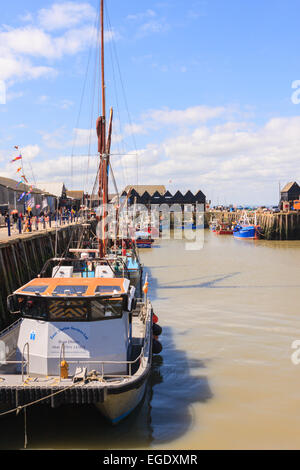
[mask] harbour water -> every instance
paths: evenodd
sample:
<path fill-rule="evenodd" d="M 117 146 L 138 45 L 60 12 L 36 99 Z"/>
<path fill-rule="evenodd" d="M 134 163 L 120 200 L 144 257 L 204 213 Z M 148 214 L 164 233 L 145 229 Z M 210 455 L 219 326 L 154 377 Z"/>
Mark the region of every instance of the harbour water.
<path fill-rule="evenodd" d="M 43 405 L 33 406 L 27 410 L 28 449 L 295 449 L 299 449 L 300 365 L 292 363 L 292 343 L 300 338 L 299 287 L 300 241 L 259 241 L 236 240 L 229 236 L 217 236 L 206 229 L 203 249 L 191 251 L 185 249 L 185 240 L 159 240 L 151 250 L 141 250 L 141 256 L 149 275 L 149 292 L 163 332 L 160 339 L 163 345 L 163 352 L 154 358 L 154 365 L 145 400 L 131 416 L 115 428 L 107 424 L 94 407 L 63 407 L 54 410 Z M 0 417 L 1 436 L 0 449 L 21 449 L 24 441 L 24 415 L 20 414 Z"/>

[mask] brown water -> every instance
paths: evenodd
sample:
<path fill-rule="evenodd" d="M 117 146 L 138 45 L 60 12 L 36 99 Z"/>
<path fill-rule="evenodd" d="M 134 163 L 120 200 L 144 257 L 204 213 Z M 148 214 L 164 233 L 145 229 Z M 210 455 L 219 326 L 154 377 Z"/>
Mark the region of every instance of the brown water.
<path fill-rule="evenodd" d="M 65 407 L 53 410 L 43 406 L 30 408 L 27 413 L 28 448 L 63 449 L 161 448 L 166 449 L 300 449 L 300 367 L 291 362 L 292 342 L 300 339 L 300 305 L 299 301 L 300 271 L 300 242 L 241 241 L 228 236 L 217 236 L 206 230 L 204 248 L 198 251 L 185 251 L 185 240 L 159 240 L 153 250 L 142 250 L 142 259 L 149 273 L 150 294 L 163 331 L 161 339 L 164 348 L 161 354 L 155 357 L 152 375 L 144 402 L 132 415 L 117 427 L 109 426 L 93 407 Z M 2 417 L 0 449 L 22 448 L 24 426 L 23 415 Z"/>

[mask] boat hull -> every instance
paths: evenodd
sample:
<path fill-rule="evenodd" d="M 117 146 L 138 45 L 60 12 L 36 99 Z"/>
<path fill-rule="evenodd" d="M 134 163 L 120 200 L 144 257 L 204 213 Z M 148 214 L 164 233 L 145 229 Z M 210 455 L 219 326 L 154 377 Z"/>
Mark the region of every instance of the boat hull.
<path fill-rule="evenodd" d="M 145 380 L 138 388 L 130 390 L 121 394 L 116 394 L 108 395 L 105 401 L 101 403 L 97 403 L 96 406 L 100 413 L 113 424 L 117 424 L 131 414 L 135 408 L 139 405 L 143 398 L 146 390 L 147 380 Z"/>
<path fill-rule="evenodd" d="M 153 243 L 153 241 L 151 240 L 147 241 L 149 240 L 137 240 L 136 243 L 137 247 L 142 248 L 151 248 Z"/>
<path fill-rule="evenodd" d="M 233 234 L 233 230 L 214 230 L 213 232 L 217 235 L 231 235 Z"/>
<path fill-rule="evenodd" d="M 260 238 L 258 227 L 254 226 L 250 226 L 248 227 L 242 227 L 242 228 L 238 230 L 234 230 L 233 233 L 234 238 L 239 239 L 251 239 L 251 240 Z"/>

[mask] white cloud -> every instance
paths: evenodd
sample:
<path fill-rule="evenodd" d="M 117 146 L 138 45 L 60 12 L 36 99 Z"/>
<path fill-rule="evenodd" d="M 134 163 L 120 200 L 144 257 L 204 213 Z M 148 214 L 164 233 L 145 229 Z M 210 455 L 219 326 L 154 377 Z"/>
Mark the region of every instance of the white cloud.
<path fill-rule="evenodd" d="M 194 191 L 201 189 L 209 199 L 214 198 L 227 203 L 278 203 L 278 181 L 284 183 L 291 180 L 300 180 L 300 172 L 297 168 L 300 157 L 300 116 L 286 118 L 274 117 L 259 127 L 252 122 L 239 120 L 242 114 L 237 109 L 234 121 L 230 108 L 198 106 L 181 110 L 153 110 L 143 115 L 141 122 L 136 125 L 143 126 L 145 115 L 150 120 L 146 122 L 158 131 L 166 131 L 168 136 L 155 142 L 155 132 L 150 133 L 143 138 L 148 141 L 151 134 L 151 143 L 147 143 L 136 151 L 129 151 L 124 155 L 112 154 L 111 161 L 119 189 L 128 184 L 136 183 L 138 174 L 139 184 L 164 184 L 168 186 L 168 181 L 173 180 L 171 191 L 178 189 L 183 191 L 190 189 Z M 40 150 L 39 146 L 27 146 L 28 157 L 35 159 L 34 172 L 42 179 L 64 180 L 66 184 L 74 188 L 90 190 L 96 176 L 98 159 L 94 157 L 60 156 L 42 161 L 36 158 Z M 44 135 L 44 142 L 49 146 L 66 150 L 66 144 L 72 145 L 65 128 Z M 96 133 L 94 129 L 74 129 L 75 146 L 87 146 L 90 136 L 96 145 Z M 135 127 L 137 133 L 144 128 Z M 168 132 L 171 125 L 173 132 Z M 182 126 L 188 122 L 188 127 Z"/>
<path fill-rule="evenodd" d="M 36 15 L 28 13 L 20 19 L 28 24 L 17 27 L 11 27 L 3 24 L 0 30 L 0 79 L 5 81 L 28 80 L 44 77 L 55 77 L 57 73 L 52 62 L 62 59 L 66 55 L 72 56 L 81 52 L 91 45 L 96 43 L 97 30 L 93 25 L 96 13 L 93 7 L 88 3 L 65 2 L 53 4 L 49 9 L 40 9 Z M 120 37 L 116 31 L 105 31 L 105 41 L 116 40 Z"/>
<path fill-rule="evenodd" d="M 88 3 L 63 2 L 65 3 L 56 3 L 52 5 L 50 9 L 41 9 L 38 13 L 38 20 L 42 28 L 47 31 L 53 31 L 55 30 L 72 28 L 80 23 L 90 20 L 95 18 L 95 11 L 93 7 Z"/>
<path fill-rule="evenodd" d="M 145 18 L 152 18 L 156 16 L 156 12 L 150 9 L 148 9 L 144 12 L 143 12 L 135 14 L 131 14 L 127 16 L 127 19 L 130 20 L 141 20 Z"/>
<path fill-rule="evenodd" d="M 225 107 L 223 107 L 193 106 L 195 107 L 190 107 L 184 110 L 171 110 L 167 108 L 157 110 L 153 110 L 145 114 L 143 117 L 146 121 L 150 120 L 160 125 L 186 125 L 195 124 L 201 122 L 205 122 L 211 119 L 221 116 L 225 111 Z"/>
<path fill-rule="evenodd" d="M 22 57 L 18 57 L 8 53 L 4 54 L 6 55 L 0 55 L 0 80 L 4 80 L 6 82 L 10 81 L 10 82 L 18 80 L 19 81 L 31 79 L 37 79 L 41 77 L 52 77 L 56 76 L 57 72 L 51 67 L 45 66 L 38 66 L 34 65 L 28 60 Z"/>
<path fill-rule="evenodd" d="M 40 147 L 37 145 L 28 145 L 26 146 L 21 148 L 20 152 L 26 160 L 32 160 L 38 156 L 40 152 Z"/>
<path fill-rule="evenodd" d="M 170 29 L 170 25 L 163 19 L 159 19 L 155 20 L 152 20 L 148 21 L 143 24 L 138 28 L 137 37 L 141 38 L 146 36 L 150 34 L 161 33 L 168 31 Z"/>
<path fill-rule="evenodd" d="M 158 110 L 151 113 L 152 119 L 157 118 L 157 127 L 163 126 L 165 131 L 171 122 L 176 130 L 171 136 L 154 145 L 149 145 L 138 152 L 139 182 L 146 184 L 166 184 L 169 180 L 173 181 L 177 189 L 202 189 L 210 198 L 218 193 L 223 202 L 226 197 L 228 203 L 278 203 L 278 181 L 284 182 L 300 179 L 300 172 L 297 165 L 300 158 L 300 117 L 272 118 L 261 127 L 257 127 L 251 122 L 226 121 L 227 116 L 225 110 L 209 108 L 209 113 L 203 113 L 198 109 L 188 109 L 182 111 L 182 119 L 175 110 L 167 114 Z M 115 174 L 124 182 L 121 166 L 126 168 L 127 179 L 136 182 L 137 158 L 132 151 L 115 162 Z M 212 126 L 200 121 L 215 116 L 224 118 L 224 123 Z M 184 118 L 189 120 L 190 128 L 180 131 Z M 196 116 L 201 119 L 196 122 Z"/>
<path fill-rule="evenodd" d="M 72 145 L 76 146 L 77 147 L 86 147 L 90 145 L 95 144 L 97 141 L 96 127 L 95 129 L 85 129 L 75 128 L 73 131 L 73 136 Z"/>
<path fill-rule="evenodd" d="M 32 26 L 28 26 L 21 28 L 12 28 L 6 31 L 0 32 L 0 51 L 2 55 L 11 54 L 16 54 L 17 56 L 28 56 L 37 58 L 54 59 L 59 59 L 65 55 L 72 55 L 81 51 L 91 43 L 91 39 L 95 32 L 90 26 L 83 26 L 77 29 L 73 29 L 66 31 L 63 35 L 55 37 L 36 27 Z"/>

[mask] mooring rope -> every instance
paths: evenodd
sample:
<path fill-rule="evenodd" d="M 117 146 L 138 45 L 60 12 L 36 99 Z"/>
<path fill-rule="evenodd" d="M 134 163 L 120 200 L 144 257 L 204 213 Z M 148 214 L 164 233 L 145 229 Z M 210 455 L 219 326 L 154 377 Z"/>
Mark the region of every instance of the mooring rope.
<path fill-rule="evenodd" d="M 26 411 L 29 406 L 32 406 L 61 393 L 65 392 L 65 391 L 82 384 L 80 383 L 84 381 L 84 378 L 83 380 L 75 384 L 74 383 L 71 385 L 62 389 L 52 393 L 46 396 L 29 403 L 23 405 L 19 405 L 16 407 L 12 409 L 5 412 L 0 413 L 0 417 L 6 415 L 16 412 L 16 416 L 17 415 L 21 412 L 20 411 L 24 410 L 24 447 L 26 450 L 28 442 L 27 429 L 27 415 Z"/>

